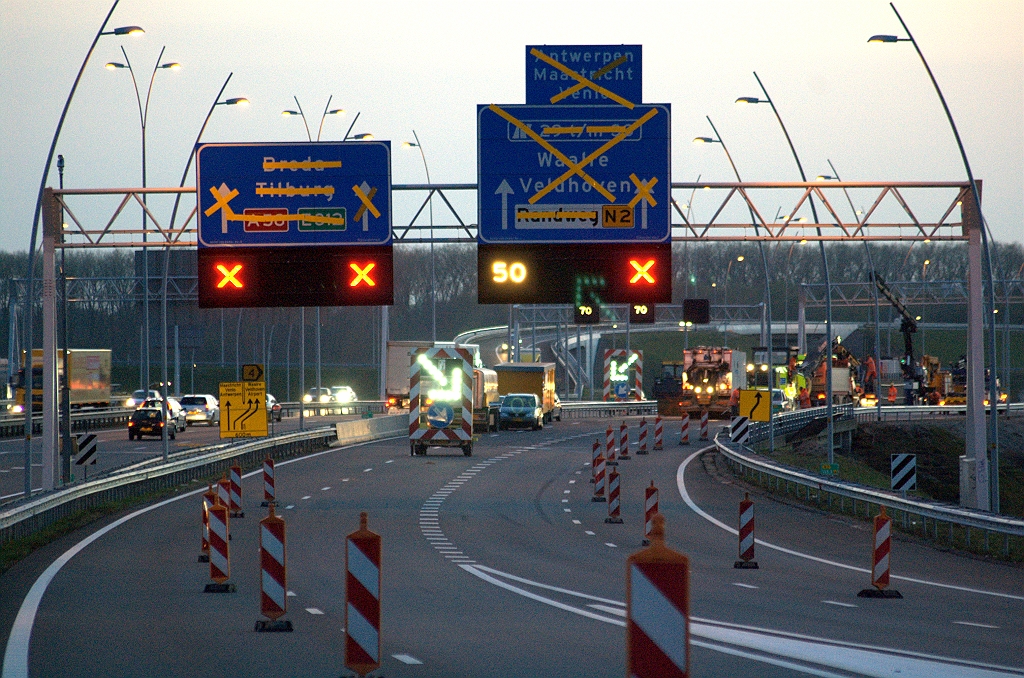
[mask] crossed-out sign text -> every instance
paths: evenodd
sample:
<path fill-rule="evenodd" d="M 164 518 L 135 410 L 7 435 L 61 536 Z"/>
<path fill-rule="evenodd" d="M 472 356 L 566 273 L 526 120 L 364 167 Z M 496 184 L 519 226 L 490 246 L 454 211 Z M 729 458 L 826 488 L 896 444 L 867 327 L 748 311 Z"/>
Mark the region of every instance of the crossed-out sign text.
<path fill-rule="evenodd" d="M 345 218 L 311 214 L 276 214 L 268 215 L 250 214 L 238 215 L 232 211 L 229 202 L 239 195 L 238 189 L 230 189 L 224 184 L 219 188 L 211 186 L 209 190 L 215 200 L 215 204 L 203 211 L 205 216 L 209 217 L 223 209 L 227 221 L 262 222 L 300 221 L 345 226 Z M 367 209 L 376 219 L 382 215 L 372 201 L 378 191 L 375 187 L 365 192 L 358 186 L 353 186 L 352 190 L 362 203 L 356 215 L 356 220 L 360 220 Z M 333 195 L 333 186 L 326 189 L 321 188 L 299 189 L 287 189 L 297 191 L 294 195 L 311 195 L 319 193 L 326 194 L 327 189 Z M 282 189 L 268 189 L 256 188 L 257 195 L 281 194 Z"/>

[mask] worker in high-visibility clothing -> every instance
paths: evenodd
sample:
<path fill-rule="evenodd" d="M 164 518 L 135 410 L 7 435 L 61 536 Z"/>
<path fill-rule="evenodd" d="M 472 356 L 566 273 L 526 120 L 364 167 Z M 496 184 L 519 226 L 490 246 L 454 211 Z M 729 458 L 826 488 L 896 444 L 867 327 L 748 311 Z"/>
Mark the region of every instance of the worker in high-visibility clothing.
<path fill-rule="evenodd" d="M 733 390 L 731 394 L 729 403 L 732 417 L 735 417 L 739 416 L 739 410 L 740 392 L 738 388 Z"/>
<path fill-rule="evenodd" d="M 874 381 L 877 377 L 876 364 L 872 356 L 868 355 L 864 360 L 865 370 L 865 375 L 864 380 L 866 392 L 874 392 Z"/>
<path fill-rule="evenodd" d="M 801 387 L 799 394 L 799 403 L 801 409 L 806 409 L 811 407 L 811 397 L 809 392 L 806 387 Z"/>
<path fill-rule="evenodd" d="M 895 383 L 892 383 L 889 388 L 887 401 L 891 405 L 895 405 L 898 393 Z"/>

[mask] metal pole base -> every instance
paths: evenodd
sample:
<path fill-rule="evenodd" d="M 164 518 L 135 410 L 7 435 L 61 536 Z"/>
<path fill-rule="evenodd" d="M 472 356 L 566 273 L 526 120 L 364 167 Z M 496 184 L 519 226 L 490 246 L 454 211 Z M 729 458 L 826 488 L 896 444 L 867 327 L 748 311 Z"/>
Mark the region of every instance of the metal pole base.
<path fill-rule="evenodd" d="M 734 563 L 734 569 L 759 569 L 758 561 L 745 561 L 739 560 Z"/>
<path fill-rule="evenodd" d="M 207 584 L 204 590 L 205 593 L 235 593 L 236 589 L 235 584 L 227 583 L 219 584 L 213 583 L 211 584 Z"/>
<path fill-rule="evenodd" d="M 258 620 L 255 624 L 254 631 L 257 632 L 292 632 L 293 630 L 292 622 L 283 620 L 273 621 Z"/>
<path fill-rule="evenodd" d="M 896 599 L 902 599 L 903 597 L 899 591 L 894 589 L 885 589 L 869 588 L 860 591 L 857 595 L 860 598 Z"/>

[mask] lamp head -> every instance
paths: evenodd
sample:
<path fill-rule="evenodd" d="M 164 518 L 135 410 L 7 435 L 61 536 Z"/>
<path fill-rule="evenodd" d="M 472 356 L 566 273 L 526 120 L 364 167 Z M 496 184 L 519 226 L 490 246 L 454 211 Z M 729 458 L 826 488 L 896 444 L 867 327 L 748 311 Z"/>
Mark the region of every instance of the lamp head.
<path fill-rule="evenodd" d="M 368 141 L 374 139 L 373 133 L 360 133 L 350 137 L 355 140 L 364 140 Z"/>
<path fill-rule="evenodd" d="M 829 175 L 818 175 L 816 178 L 817 181 L 826 181 L 837 180 L 837 178 L 833 176 Z"/>
<path fill-rule="evenodd" d="M 744 261 L 745 257 L 743 255 L 739 255 L 737 258 L 737 261 L 740 262 Z"/>
<path fill-rule="evenodd" d="M 869 43 L 873 42 L 884 43 L 891 43 L 898 42 L 899 38 L 894 35 L 890 35 L 880 34 L 871 36 L 868 40 Z"/>
<path fill-rule="evenodd" d="M 344 114 L 346 110 L 342 109 L 338 108 L 339 109 L 332 109 L 328 111 L 327 111 L 326 115 L 337 115 Z"/>
<path fill-rule="evenodd" d="M 120 36 L 125 35 L 141 35 L 145 33 L 144 29 L 138 26 L 124 26 L 113 29 L 112 34 Z"/>
<path fill-rule="evenodd" d="M 282 110 L 281 115 L 286 117 L 299 115 L 301 114 L 297 111 L 293 110 Z"/>
<path fill-rule="evenodd" d="M 693 143 L 698 144 L 714 143 L 718 140 L 710 137 L 698 136 L 693 139 Z"/>
<path fill-rule="evenodd" d="M 159 66 L 160 69 L 164 69 L 176 71 L 181 69 L 181 64 L 177 62 L 168 62 Z"/>
<path fill-rule="evenodd" d="M 104 67 L 109 70 L 113 71 L 114 70 L 127 68 L 129 67 L 124 64 L 116 62 L 107 62 Z"/>
<path fill-rule="evenodd" d="M 403 141 L 402 143 L 402 147 L 405 148 L 412 148 L 419 147 L 419 144 L 414 142 L 408 141 Z"/>
<path fill-rule="evenodd" d="M 250 103 L 248 99 L 244 97 L 237 97 L 228 99 L 221 103 L 224 105 L 239 105 L 246 106 Z"/>
<path fill-rule="evenodd" d="M 753 104 L 762 103 L 762 101 L 757 97 L 740 97 L 735 100 L 735 104 Z"/>

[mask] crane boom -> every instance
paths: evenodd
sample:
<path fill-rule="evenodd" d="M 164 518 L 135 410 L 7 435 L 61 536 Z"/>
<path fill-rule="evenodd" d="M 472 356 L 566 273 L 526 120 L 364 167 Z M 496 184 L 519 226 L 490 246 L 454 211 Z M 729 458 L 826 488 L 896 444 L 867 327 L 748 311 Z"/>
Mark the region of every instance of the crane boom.
<path fill-rule="evenodd" d="M 892 292 L 885 282 L 881 275 L 876 272 L 873 274 L 875 284 L 881 294 L 885 297 L 902 317 L 900 330 L 904 338 L 904 358 L 901 362 L 901 366 L 904 376 L 909 380 L 913 380 L 915 376 L 915 363 L 914 358 L 912 336 L 917 330 L 916 320 L 910 313 L 906 307 Z"/>

